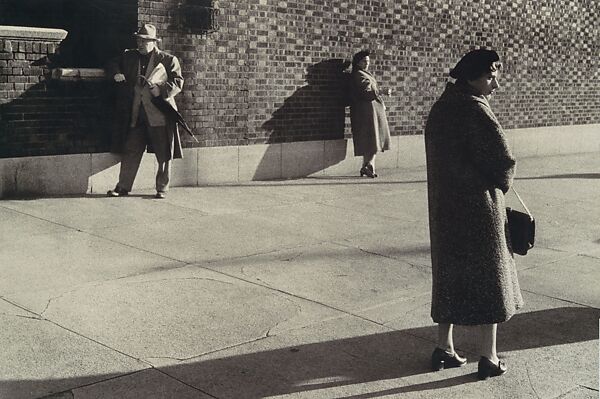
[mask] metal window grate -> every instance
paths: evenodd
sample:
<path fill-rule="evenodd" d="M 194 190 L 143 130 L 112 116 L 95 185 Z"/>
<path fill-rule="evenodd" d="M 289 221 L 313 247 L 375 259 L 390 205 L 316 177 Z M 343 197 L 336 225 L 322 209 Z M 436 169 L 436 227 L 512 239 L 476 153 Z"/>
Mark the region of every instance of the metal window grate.
<path fill-rule="evenodd" d="M 171 27 L 178 31 L 193 34 L 203 34 L 215 31 L 218 29 L 216 18 L 219 10 L 214 7 L 212 1 L 198 0 L 189 0 L 179 3 L 171 13 L 173 23 Z"/>

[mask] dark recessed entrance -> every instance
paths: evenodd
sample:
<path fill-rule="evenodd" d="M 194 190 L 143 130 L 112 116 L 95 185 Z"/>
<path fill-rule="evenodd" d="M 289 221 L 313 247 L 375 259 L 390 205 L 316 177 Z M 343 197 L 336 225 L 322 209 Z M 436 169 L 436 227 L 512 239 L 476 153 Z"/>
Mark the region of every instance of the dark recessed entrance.
<path fill-rule="evenodd" d="M 137 28 L 137 0 L 0 0 L 0 25 L 58 28 L 64 29 L 69 32 L 67 37 L 60 46 L 59 51 L 52 59 L 52 67 L 78 67 L 87 68 L 102 67 L 109 58 L 116 56 L 124 49 L 133 46 L 132 34 Z"/>

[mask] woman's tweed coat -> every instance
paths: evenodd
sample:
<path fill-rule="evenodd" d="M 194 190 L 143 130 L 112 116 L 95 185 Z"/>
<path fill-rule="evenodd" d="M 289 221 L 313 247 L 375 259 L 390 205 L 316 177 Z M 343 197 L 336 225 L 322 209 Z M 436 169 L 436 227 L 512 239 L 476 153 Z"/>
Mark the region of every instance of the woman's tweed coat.
<path fill-rule="evenodd" d="M 360 69 L 352 72 L 351 81 L 352 103 L 350 108 L 351 124 L 355 156 L 372 155 L 380 151 L 389 150 L 390 146 L 390 134 L 383 100 L 381 96 L 375 78 L 368 72 Z"/>
<path fill-rule="evenodd" d="M 432 108 L 427 121 L 425 132 L 432 267 L 432 299 L 431 314 L 434 322 L 468 325 L 476 325 L 496 323 L 508 320 L 523 304 L 514 261 L 508 238 L 504 195 L 511 186 L 515 168 L 515 161 L 508 147 L 504 132 L 484 97 L 470 94 L 467 87 L 448 83 L 445 91 Z"/>

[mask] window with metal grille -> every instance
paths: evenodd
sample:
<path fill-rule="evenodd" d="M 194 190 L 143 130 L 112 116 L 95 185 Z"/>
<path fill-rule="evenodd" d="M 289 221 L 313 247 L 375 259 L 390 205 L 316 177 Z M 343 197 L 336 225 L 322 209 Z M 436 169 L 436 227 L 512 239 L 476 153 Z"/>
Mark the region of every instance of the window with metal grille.
<path fill-rule="evenodd" d="M 172 29 L 185 33 L 198 34 L 203 34 L 217 30 L 216 16 L 218 15 L 218 10 L 216 9 L 212 0 L 185 0 L 179 2 L 175 8 L 171 11 L 172 21 Z"/>

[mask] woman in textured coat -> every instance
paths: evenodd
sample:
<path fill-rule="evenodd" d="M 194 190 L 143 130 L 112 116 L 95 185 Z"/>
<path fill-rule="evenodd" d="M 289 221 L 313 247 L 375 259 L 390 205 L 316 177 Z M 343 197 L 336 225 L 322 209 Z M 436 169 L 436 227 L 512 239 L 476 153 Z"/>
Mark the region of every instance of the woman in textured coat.
<path fill-rule="evenodd" d="M 375 78 L 368 70 L 370 63 L 369 50 L 362 50 L 354 55 L 352 63 L 351 85 L 352 103 L 350 108 L 351 124 L 355 156 L 363 156 L 363 164 L 359 175 L 365 175 L 372 178 L 376 177 L 374 162 L 377 152 L 390 149 L 390 134 L 386 114 L 386 108 Z M 388 90 L 388 96 L 392 92 Z"/>
<path fill-rule="evenodd" d="M 467 361 L 454 352 L 452 333 L 453 324 L 478 326 L 478 344 L 480 355 L 478 374 L 480 380 L 506 372 L 506 365 L 498 359 L 496 348 L 497 323 L 508 321 L 523 304 L 508 234 L 504 195 L 511 186 L 515 169 L 515 161 L 508 146 L 505 135 L 488 102 L 490 96 L 498 86 L 497 75 L 501 67 L 497 53 L 491 50 L 479 49 L 470 52 L 463 57 L 449 75 L 457 80 L 455 84 L 448 83 L 444 92 L 432 108 L 427 121 L 425 132 L 432 267 L 432 297 L 431 314 L 438 327 L 439 343 L 432 356 L 432 367 L 436 370 L 464 365 Z"/>

